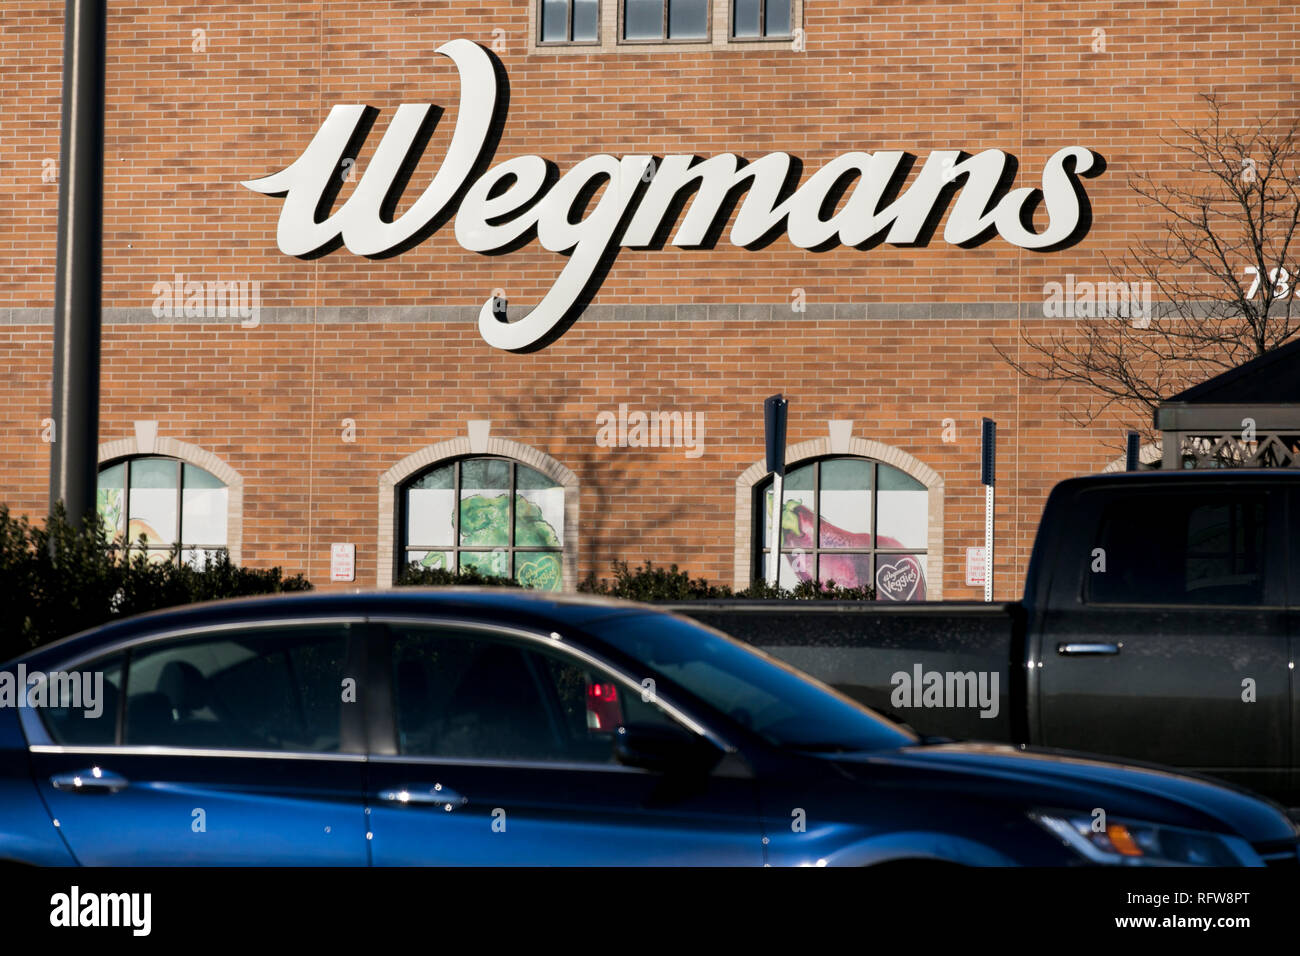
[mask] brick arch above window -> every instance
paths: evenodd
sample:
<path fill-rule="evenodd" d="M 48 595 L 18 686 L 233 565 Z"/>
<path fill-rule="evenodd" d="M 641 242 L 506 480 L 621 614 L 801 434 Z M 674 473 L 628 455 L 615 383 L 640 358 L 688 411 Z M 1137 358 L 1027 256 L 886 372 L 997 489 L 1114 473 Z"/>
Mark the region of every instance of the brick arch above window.
<path fill-rule="evenodd" d="M 225 484 L 228 490 L 227 505 L 227 551 L 232 562 L 238 566 L 242 560 L 244 478 L 232 467 L 217 455 L 200 447 L 169 437 L 158 436 L 149 441 L 134 436 L 100 444 L 98 451 L 98 464 L 100 468 L 123 459 L 154 456 L 174 458 L 203 469 Z"/>
<path fill-rule="evenodd" d="M 395 580 L 395 558 L 399 539 L 397 497 L 398 489 L 412 478 L 440 464 L 458 459 L 483 456 L 498 456 L 515 460 L 558 482 L 564 489 L 564 510 L 563 549 L 561 555 L 563 591 L 576 589 L 579 533 L 578 480 L 576 474 L 557 460 L 533 447 L 507 439 L 491 437 L 480 447 L 468 437 L 460 437 L 427 446 L 407 456 L 381 475 L 379 482 L 379 517 L 377 567 L 377 587 L 390 588 Z"/>
<path fill-rule="evenodd" d="M 819 438 L 788 445 L 786 451 L 787 471 L 807 460 L 825 457 L 847 456 L 873 459 L 892 466 L 920 482 L 928 490 L 927 573 L 927 599 L 934 600 L 942 599 L 944 565 L 943 534 L 943 510 L 944 480 L 940 474 L 914 456 L 900 449 L 872 439 L 850 438 L 846 445 L 835 444 L 828 438 Z M 753 565 L 753 498 L 755 487 L 768 477 L 765 460 L 758 460 L 737 475 L 735 492 L 734 588 L 739 589 L 749 586 Z"/>

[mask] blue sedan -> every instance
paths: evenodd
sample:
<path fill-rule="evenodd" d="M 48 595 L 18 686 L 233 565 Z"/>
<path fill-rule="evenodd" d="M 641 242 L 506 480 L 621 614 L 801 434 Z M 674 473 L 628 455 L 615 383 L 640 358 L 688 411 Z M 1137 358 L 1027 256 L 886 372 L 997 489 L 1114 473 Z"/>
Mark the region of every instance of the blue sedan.
<path fill-rule="evenodd" d="M 321 593 L 212 603 L 127 619 L 36 650 L 2 668 L 14 700 L 0 709 L 0 862 L 46 865 L 870 865 L 905 861 L 975 865 L 1297 865 L 1297 829 L 1278 806 L 1238 789 L 1153 766 L 1121 765 L 1078 754 L 924 739 L 764 654 L 694 622 L 644 606 L 611 600 L 488 589 L 402 590 L 369 593 Z"/>

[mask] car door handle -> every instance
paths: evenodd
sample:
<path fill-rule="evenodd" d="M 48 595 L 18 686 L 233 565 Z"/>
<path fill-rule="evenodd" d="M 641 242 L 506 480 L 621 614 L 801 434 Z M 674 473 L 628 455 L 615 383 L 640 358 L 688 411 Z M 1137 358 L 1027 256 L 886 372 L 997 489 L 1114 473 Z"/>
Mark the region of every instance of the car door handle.
<path fill-rule="evenodd" d="M 128 781 L 122 776 L 97 766 L 80 771 L 63 773 L 54 775 L 50 778 L 51 785 L 58 790 L 87 793 L 114 793 L 127 787 Z"/>
<path fill-rule="evenodd" d="M 1079 642 L 1077 643 L 1059 643 L 1057 647 L 1058 653 L 1063 656 L 1107 655 L 1115 655 L 1119 653 L 1122 647 L 1122 643 L 1087 642 Z"/>
<path fill-rule="evenodd" d="M 380 791 L 378 795 L 382 801 L 399 805 L 442 805 L 444 809 L 449 812 L 468 803 L 468 798 L 437 782 L 431 786 L 426 784 L 401 786 Z"/>

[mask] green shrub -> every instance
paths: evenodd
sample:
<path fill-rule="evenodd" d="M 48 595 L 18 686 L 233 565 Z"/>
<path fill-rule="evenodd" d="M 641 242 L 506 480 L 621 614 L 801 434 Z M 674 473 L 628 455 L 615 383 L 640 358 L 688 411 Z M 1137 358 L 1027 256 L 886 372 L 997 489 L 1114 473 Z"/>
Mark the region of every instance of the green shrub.
<path fill-rule="evenodd" d="M 666 600 L 691 600 L 730 597 L 730 589 L 709 584 L 705 578 L 691 579 L 687 572 L 679 570 L 675 563 L 668 568 L 656 567 L 649 561 L 632 571 L 625 561 L 615 561 L 612 565 L 614 580 L 602 579 L 598 582 L 592 574 L 578 586 L 580 591 L 641 601 Z"/>
<path fill-rule="evenodd" d="M 27 517 L 13 518 L 7 506 L 0 505 L 0 662 L 40 645 L 117 618 L 156 609 L 220 598 L 310 590 L 312 585 L 300 574 L 285 578 L 280 568 L 261 570 L 236 567 L 224 550 L 207 552 L 205 565 L 201 571 L 179 560 L 179 546 L 173 549 L 168 562 L 149 561 L 142 543 L 118 552 L 106 548 L 107 531 L 96 514 L 76 528 L 68 522 L 60 505 L 41 528 L 33 525 Z"/>
<path fill-rule="evenodd" d="M 593 573 L 579 584 L 579 591 L 640 601 L 677 601 L 719 599 L 815 600 L 822 599 L 845 600 L 875 600 L 875 589 L 869 586 L 849 588 L 840 587 L 832 581 L 822 585 L 812 581 L 804 581 L 792 588 L 776 587 L 759 580 L 741 591 L 733 591 L 728 585 L 712 585 L 703 577 L 692 579 L 688 572 L 681 571 L 675 563 L 668 568 L 656 567 L 649 561 L 632 570 L 625 561 L 615 561 L 612 566 L 614 578 L 597 580 Z"/>
<path fill-rule="evenodd" d="M 513 578 L 486 574 L 473 567 L 462 568 L 459 572 L 443 568 L 423 567 L 413 561 L 401 571 L 396 582 L 397 586 L 464 586 L 469 585 L 515 587 L 524 587 Z"/>
<path fill-rule="evenodd" d="M 770 585 L 763 581 L 754 582 L 747 588 L 734 593 L 733 597 L 747 599 L 800 600 L 876 600 L 876 592 L 873 586 L 867 585 L 859 587 L 840 587 L 832 579 L 822 584 L 808 580 L 800 582 L 792 588 L 787 588 Z"/>

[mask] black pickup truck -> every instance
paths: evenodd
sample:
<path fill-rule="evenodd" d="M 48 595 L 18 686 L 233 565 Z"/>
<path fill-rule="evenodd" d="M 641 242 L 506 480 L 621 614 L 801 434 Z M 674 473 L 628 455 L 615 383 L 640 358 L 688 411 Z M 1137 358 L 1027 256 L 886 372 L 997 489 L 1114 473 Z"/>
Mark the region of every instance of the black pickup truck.
<path fill-rule="evenodd" d="M 1045 506 L 1030 560 L 1023 600 L 1017 603 L 931 602 L 689 602 L 670 608 L 750 642 L 925 734 L 1062 748 L 1145 760 L 1214 775 L 1264 793 L 1293 808 L 1300 805 L 1300 688 L 1295 687 L 1294 662 L 1300 622 L 1300 473 L 1236 470 L 1104 474 L 1067 480 L 1055 486 Z"/>

